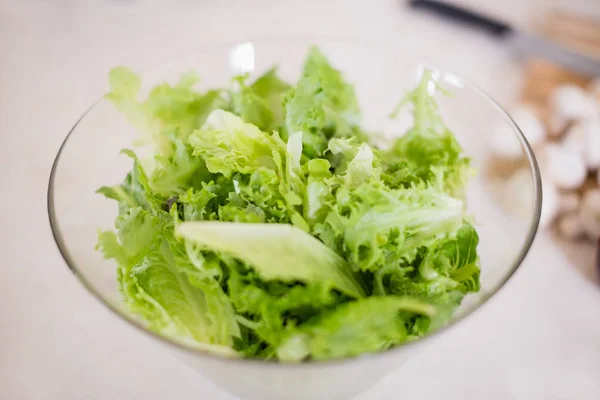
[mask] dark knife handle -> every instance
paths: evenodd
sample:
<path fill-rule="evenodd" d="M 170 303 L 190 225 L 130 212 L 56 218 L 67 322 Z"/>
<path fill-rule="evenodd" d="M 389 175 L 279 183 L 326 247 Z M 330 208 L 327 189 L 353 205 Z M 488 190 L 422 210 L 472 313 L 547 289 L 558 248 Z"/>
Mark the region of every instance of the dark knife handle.
<path fill-rule="evenodd" d="M 425 10 L 456 21 L 460 23 L 467 24 L 485 31 L 497 37 L 503 37 L 508 35 L 512 32 L 512 28 L 507 24 L 466 9 L 454 5 L 439 1 L 431 0 L 409 0 L 409 5 L 413 8 Z"/>

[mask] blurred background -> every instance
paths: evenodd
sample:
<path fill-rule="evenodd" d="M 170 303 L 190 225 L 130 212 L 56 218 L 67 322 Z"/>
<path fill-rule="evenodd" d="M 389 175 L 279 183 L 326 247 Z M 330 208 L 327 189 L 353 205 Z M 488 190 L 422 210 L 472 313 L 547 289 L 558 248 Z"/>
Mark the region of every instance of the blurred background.
<path fill-rule="evenodd" d="M 524 265 L 483 313 L 479 312 L 435 343 L 436 350 L 412 361 L 411 368 L 401 368 L 359 399 L 567 399 L 597 399 L 600 389 L 600 303 L 594 240 L 600 233 L 600 204 L 595 161 L 600 153 L 599 81 L 590 75 L 567 69 L 540 57 L 518 56 L 506 42 L 416 9 L 399 0 L 314 0 L 290 1 L 178 0 L 174 1 L 94 0 L 0 1 L 0 180 L 4 195 L 0 197 L 0 249 L 4 255 L 0 277 L 0 399 L 191 399 L 234 400 L 154 344 L 151 340 L 115 318 L 83 289 L 66 267 L 55 246 L 47 223 L 46 194 L 49 172 L 58 148 L 75 121 L 107 89 L 106 74 L 111 67 L 121 63 L 140 71 L 189 54 L 207 44 L 271 37 L 350 38 L 393 46 L 401 55 L 423 60 L 455 72 L 477 84 L 510 111 L 534 146 L 542 166 L 545 189 L 543 226 Z M 540 35 L 592 58 L 600 59 L 600 0 L 448 0 L 453 4 L 467 7 L 511 24 L 515 29 Z M 514 185 L 521 161 L 513 157 L 508 143 L 491 142 L 497 156 L 486 171 L 503 184 Z"/>

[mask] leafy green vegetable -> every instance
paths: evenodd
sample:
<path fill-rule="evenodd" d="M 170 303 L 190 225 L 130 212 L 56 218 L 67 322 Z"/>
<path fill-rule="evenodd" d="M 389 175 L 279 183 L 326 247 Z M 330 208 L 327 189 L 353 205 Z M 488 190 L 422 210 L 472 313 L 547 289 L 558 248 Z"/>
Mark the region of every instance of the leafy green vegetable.
<path fill-rule="evenodd" d="M 211 90 L 201 94 L 193 89 L 200 79 L 193 73 L 184 74 L 176 85 L 171 85 L 164 83 L 153 88 L 145 101 L 141 102 L 138 99 L 141 88 L 141 79 L 126 67 L 116 67 L 110 72 L 109 79 L 112 90 L 106 96 L 133 124 L 146 134 L 141 143 L 155 143 L 158 155 L 166 152 L 163 133 L 177 132 L 180 138 L 184 139 L 195 129 L 201 126 L 212 110 L 226 108 L 228 103 L 221 90 Z"/>
<path fill-rule="evenodd" d="M 321 314 L 313 320 L 309 320 L 297 331 L 290 335 L 278 349 L 278 354 L 281 359 L 289 361 L 298 361 L 310 355 L 315 359 L 337 358 L 381 350 L 408 338 L 404 320 L 415 314 L 433 317 L 436 312 L 436 308 L 426 303 L 414 299 L 391 296 L 385 297 L 371 297 L 343 304 L 332 310 Z"/>
<path fill-rule="evenodd" d="M 283 110 L 282 103 L 283 95 L 292 87 L 277 76 L 276 69 L 274 66 L 250 85 L 247 85 L 243 77 L 236 79 L 240 86 L 240 91 L 232 93 L 232 111 L 239 116 L 245 121 L 253 124 L 265 131 L 269 132 L 280 128 L 283 124 Z"/>
<path fill-rule="evenodd" d="M 452 133 L 443 122 L 439 114 L 437 105 L 428 91 L 435 85 L 429 72 L 426 70 L 417 89 L 407 95 L 400 106 L 410 102 L 414 111 L 414 126 L 404 135 L 398 138 L 383 155 L 386 165 L 387 183 L 393 187 L 407 187 L 416 182 L 425 182 L 432 183 L 442 180 L 446 192 L 462 198 L 468 175 L 469 159 L 462 155 L 462 149 Z"/>
<path fill-rule="evenodd" d="M 304 154 L 311 158 L 322 156 L 327 147 L 328 140 L 333 137 L 348 137 L 359 136 L 363 139 L 359 126 L 360 118 L 360 112 L 354 89 L 351 85 L 345 82 L 340 71 L 332 67 L 323 53 L 318 48 L 312 47 L 309 52 L 304 68 L 303 76 L 296 85 L 287 95 L 284 101 L 285 117 L 285 127 L 288 132 L 302 131 L 304 135 L 303 139 L 305 147 Z"/>
<path fill-rule="evenodd" d="M 97 192 L 102 194 L 107 197 L 118 201 L 120 205 L 121 213 L 126 212 L 129 208 L 141 207 L 147 211 L 157 210 L 161 208 L 162 203 L 161 196 L 153 192 L 149 179 L 140 161 L 133 151 L 129 150 L 122 150 L 122 153 L 128 156 L 134 160 L 134 166 L 131 172 L 127 176 L 123 184 L 113 187 L 101 187 Z"/>
<path fill-rule="evenodd" d="M 212 285 L 206 279 L 192 279 L 194 275 L 188 276 L 188 270 L 175 259 L 171 250 L 164 220 L 140 208 L 136 207 L 117 219 L 116 225 L 118 236 L 111 232 L 101 232 L 98 246 L 106 257 L 116 259 L 119 264 L 118 277 L 122 294 L 128 307 L 147 321 L 153 330 L 177 336 L 183 339 L 191 339 L 207 345 L 231 346 L 234 336 L 240 335 L 231 305 L 227 297 L 218 285 Z"/>
<path fill-rule="evenodd" d="M 229 178 L 233 172 L 238 172 L 244 174 L 250 174 L 258 168 L 268 168 L 275 169 L 276 165 L 273 159 L 273 152 L 284 150 L 277 149 L 278 143 L 268 135 L 259 130 L 256 126 L 245 122 L 239 117 L 226 111 L 216 110 L 211 114 L 201 129 L 195 131 L 190 138 L 190 142 L 194 151 L 194 155 L 198 156 L 205 161 L 209 171 L 213 173 L 219 173 Z"/>
<path fill-rule="evenodd" d="M 364 291 L 354 277 L 345 260 L 315 238 L 290 225 L 284 224 L 244 224 L 213 222 L 186 222 L 179 225 L 176 230 L 176 234 L 207 249 L 231 255 L 249 264 L 266 281 L 277 280 L 285 282 L 296 281 L 308 284 L 317 283 L 335 288 L 353 297 L 363 297 Z M 256 251 L 256 249 L 265 246 L 269 251 Z"/>
<path fill-rule="evenodd" d="M 141 318 L 152 330 L 202 349 L 223 355 L 275 359 L 291 362 L 338 358 L 378 351 L 424 336 L 446 324 L 467 294 L 479 290 L 478 234 L 465 214 L 464 192 L 470 164 L 453 134 L 441 120 L 433 95 L 443 91 L 426 71 L 417 88 L 406 95 L 398 107 L 411 107 L 415 125 L 386 148 L 376 148 L 362 129 L 356 91 L 318 48 L 310 48 L 300 79 L 293 86 L 279 77 L 274 67 L 252 81 L 249 76 L 234 76 L 230 87 L 200 91 L 196 74 L 187 73 L 174 85 L 165 83 L 151 89 L 145 101 L 140 99 L 142 80 L 127 68 L 117 67 L 108 75 L 112 91 L 106 95 L 146 137 L 145 143 L 153 144 L 154 156 L 142 162 L 132 150 L 122 151 L 133 160 L 133 167 L 121 185 L 101 187 L 97 192 L 119 203 L 114 231 L 100 232 L 98 246 L 106 258 L 116 260 L 118 281 L 127 310 Z"/>

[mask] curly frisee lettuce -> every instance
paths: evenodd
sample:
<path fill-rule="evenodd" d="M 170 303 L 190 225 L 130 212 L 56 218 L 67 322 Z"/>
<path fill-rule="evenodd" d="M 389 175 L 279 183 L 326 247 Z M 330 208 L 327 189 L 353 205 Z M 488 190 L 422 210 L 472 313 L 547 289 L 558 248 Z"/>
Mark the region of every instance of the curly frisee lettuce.
<path fill-rule="evenodd" d="M 431 91 L 431 75 L 425 72 L 419 85 L 400 103 L 411 107 L 415 125 L 386 148 L 376 148 L 360 125 L 360 110 L 354 89 L 316 47 L 309 51 L 301 78 L 293 85 L 282 80 L 274 67 L 253 81 L 244 75 L 233 78 L 231 87 L 201 91 L 196 89 L 197 76 L 186 73 L 176 85 L 162 84 L 152 89 L 145 100 L 140 100 L 141 79 L 125 67 L 114 68 L 110 74 L 111 91 L 106 97 L 144 133 L 141 142 L 154 146 L 154 159 L 141 161 L 131 149 L 122 151 L 133 160 L 133 167 L 121 185 L 100 188 L 98 192 L 119 203 L 114 231 L 100 232 L 98 248 L 118 264 L 117 279 L 126 306 L 154 331 L 205 350 L 231 356 L 276 359 L 288 362 L 339 358 L 378 351 L 416 339 L 446 323 L 467 293 L 479 291 L 478 234 L 466 216 L 463 195 L 470 164 L 451 131 L 443 124 Z"/>

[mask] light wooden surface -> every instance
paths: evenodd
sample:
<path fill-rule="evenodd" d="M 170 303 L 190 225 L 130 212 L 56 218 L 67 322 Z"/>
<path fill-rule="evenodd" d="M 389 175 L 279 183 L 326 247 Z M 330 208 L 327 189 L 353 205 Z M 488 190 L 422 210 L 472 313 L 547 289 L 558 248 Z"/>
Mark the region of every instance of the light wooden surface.
<path fill-rule="evenodd" d="M 554 10 L 542 13 L 534 18 L 532 24 L 532 30 L 549 39 L 585 54 L 600 59 L 600 17 L 583 13 Z M 531 103 L 541 109 L 545 109 L 550 94 L 556 86 L 569 83 L 584 87 L 591 81 L 590 77 L 583 76 L 546 60 L 538 58 L 534 58 L 526 61 L 524 76 L 524 84 L 521 95 L 524 101 Z M 600 3 L 597 4 L 600 10 Z"/>
<path fill-rule="evenodd" d="M 538 16 L 532 28 L 540 34 L 563 45 L 594 57 L 600 58 L 600 17 L 581 13 L 554 10 Z M 525 65 L 521 101 L 534 106 L 540 116 L 547 122 L 550 116 L 549 103 L 550 96 L 556 87 L 566 84 L 573 84 L 585 88 L 591 81 L 591 77 L 583 76 L 543 59 L 535 58 L 527 61 Z M 586 240 L 569 241 L 561 239 L 560 235 L 554 233 L 553 238 L 572 264 L 576 268 L 591 281 L 599 282 L 599 274 L 596 267 L 596 261 L 597 243 Z M 586 190 L 592 187 L 597 187 L 596 172 L 592 172 L 584 186 Z M 564 132 L 556 136 L 553 140 L 561 140 Z M 502 165 L 506 169 L 511 170 L 512 165 Z"/>

